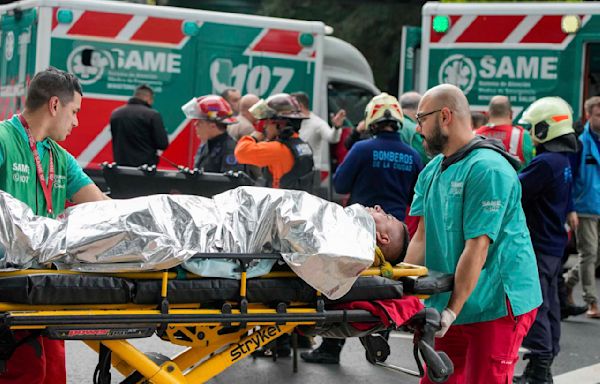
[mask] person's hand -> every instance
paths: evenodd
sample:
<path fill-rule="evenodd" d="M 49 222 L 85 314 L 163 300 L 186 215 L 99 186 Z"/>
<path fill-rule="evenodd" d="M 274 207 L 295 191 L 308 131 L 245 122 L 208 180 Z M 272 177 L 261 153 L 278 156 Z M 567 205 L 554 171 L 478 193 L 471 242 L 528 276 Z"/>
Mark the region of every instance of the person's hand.
<path fill-rule="evenodd" d="M 577 213 L 573 211 L 573 212 L 568 213 L 567 218 L 567 222 L 570 228 L 575 232 L 579 224 Z"/>
<path fill-rule="evenodd" d="M 436 332 L 435 337 L 441 338 L 445 335 L 449 328 L 456 319 L 456 315 L 453 311 L 448 308 L 445 308 L 442 313 L 441 316 L 441 320 L 440 322 L 441 328 L 440 330 Z"/>
<path fill-rule="evenodd" d="M 346 112 L 344 109 L 340 109 L 332 118 L 332 122 L 335 128 L 340 128 L 343 124 L 346 117 Z"/>
<path fill-rule="evenodd" d="M 367 126 L 366 128 L 365 121 L 363 120 L 361 120 L 358 124 L 356 128 L 356 131 L 362 134 L 363 133 L 367 131 Z"/>

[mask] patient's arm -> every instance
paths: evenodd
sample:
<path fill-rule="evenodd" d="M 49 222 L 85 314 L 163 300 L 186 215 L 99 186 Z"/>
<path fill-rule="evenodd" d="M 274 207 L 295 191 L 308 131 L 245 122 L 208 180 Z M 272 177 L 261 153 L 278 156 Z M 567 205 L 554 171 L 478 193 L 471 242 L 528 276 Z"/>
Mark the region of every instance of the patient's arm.
<path fill-rule="evenodd" d="M 418 265 L 424 265 L 425 245 L 424 218 L 421 215 L 419 222 L 417 230 L 415 234 L 411 240 L 408 247 L 406 256 L 404 260 L 405 263 L 413 264 Z"/>

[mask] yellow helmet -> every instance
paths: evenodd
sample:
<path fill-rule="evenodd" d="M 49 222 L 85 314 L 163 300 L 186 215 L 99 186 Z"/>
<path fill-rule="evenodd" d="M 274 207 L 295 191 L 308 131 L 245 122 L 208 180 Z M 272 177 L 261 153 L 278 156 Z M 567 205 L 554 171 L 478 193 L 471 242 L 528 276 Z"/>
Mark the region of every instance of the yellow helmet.
<path fill-rule="evenodd" d="M 570 105 L 560 97 L 544 97 L 536 101 L 529 106 L 523 114 L 521 121 L 531 125 L 530 132 L 533 140 L 538 143 L 544 143 L 552 140 L 558 137 L 574 133 L 572 115 L 572 111 Z"/>
<path fill-rule="evenodd" d="M 365 108 L 365 124 L 368 128 L 373 124 L 385 121 L 393 121 L 397 122 L 400 128 L 402 127 L 404 118 L 402 110 L 398 101 L 395 97 L 384 92 L 372 98 Z"/>

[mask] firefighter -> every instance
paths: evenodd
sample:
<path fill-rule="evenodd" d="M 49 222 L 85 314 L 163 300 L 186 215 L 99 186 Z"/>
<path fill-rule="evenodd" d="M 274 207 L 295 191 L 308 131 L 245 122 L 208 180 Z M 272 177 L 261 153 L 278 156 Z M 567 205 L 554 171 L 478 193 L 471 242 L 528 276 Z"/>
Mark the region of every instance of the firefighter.
<path fill-rule="evenodd" d="M 194 160 L 194 167 L 198 169 L 202 169 L 206 172 L 224 173 L 222 172 L 243 170 L 243 166 L 238 163 L 235 157 L 234 152 L 236 141 L 227 134 L 227 125 L 236 123 L 232 110 L 227 101 L 220 96 L 214 95 L 206 95 L 201 97 L 192 99 L 181 108 L 187 118 L 194 119 L 192 123 L 197 135 L 201 142 Z"/>
<path fill-rule="evenodd" d="M 267 186 L 275 188 L 294 189 L 312 192 L 315 176 L 312 150 L 308 144 L 300 139 L 298 133 L 302 120 L 306 118 L 300 111 L 297 101 L 288 94 L 282 93 L 271 96 L 265 100 L 262 99 L 250 108 L 252 115 L 264 125 L 264 129 L 256 130 L 250 135 L 242 137 L 235 148 L 235 155 L 239 163 L 265 167 L 263 171 Z"/>

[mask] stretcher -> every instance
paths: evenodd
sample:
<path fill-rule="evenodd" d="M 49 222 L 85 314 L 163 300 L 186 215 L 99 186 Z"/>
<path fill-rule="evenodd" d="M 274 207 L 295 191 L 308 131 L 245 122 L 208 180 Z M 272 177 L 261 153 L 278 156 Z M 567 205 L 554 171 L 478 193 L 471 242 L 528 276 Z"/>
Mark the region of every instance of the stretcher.
<path fill-rule="evenodd" d="M 100 355 L 93 383 L 109 383 L 111 365 L 126 378 L 121 383 L 198 383 L 205 382 L 259 349 L 269 345 L 281 335 L 291 333 L 296 329 L 306 334 L 339 337 L 360 337 L 366 351 L 367 359 L 374 364 L 384 364 L 390 349 L 385 340 L 370 334 L 385 328 L 380 318 L 365 310 L 339 308 L 341 304 L 359 301 L 399 299 L 405 295 L 429 295 L 452 290 L 452 276 L 428 274 L 427 268 L 403 264 L 394 267 L 391 278 L 382 278 L 380 268 L 370 268 L 363 272 L 349 292 L 339 300 L 329 300 L 288 270 L 274 271 L 260 278 L 246 279 L 245 268 L 251 260 L 269 258 L 280 259 L 280 254 L 200 254 L 196 257 L 236 259 L 240 264 L 241 280 L 208 278 L 195 275 L 178 268 L 165 271 L 105 274 L 50 270 L 21 270 L 0 272 L 0 360 L 6 362 L 17 344 L 14 338 L 14 331 L 24 330 L 56 339 L 83 341 Z M 435 382 L 444 382 L 452 372 L 452 363 L 444 353 L 433 350 L 433 335 L 439 328 L 439 312 L 425 308 L 404 324 L 415 331 L 415 353 L 421 376 L 424 372 L 419 355 L 427 367 L 426 374 Z M 153 353 L 145 355 L 129 343 L 129 339 L 150 337 L 156 334 L 166 342 L 188 347 L 172 358 Z M 369 329 L 360 331 L 352 327 L 351 323 L 373 324 Z M 297 354 L 294 347 L 294 368 L 297 363 Z"/>

